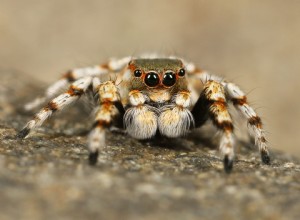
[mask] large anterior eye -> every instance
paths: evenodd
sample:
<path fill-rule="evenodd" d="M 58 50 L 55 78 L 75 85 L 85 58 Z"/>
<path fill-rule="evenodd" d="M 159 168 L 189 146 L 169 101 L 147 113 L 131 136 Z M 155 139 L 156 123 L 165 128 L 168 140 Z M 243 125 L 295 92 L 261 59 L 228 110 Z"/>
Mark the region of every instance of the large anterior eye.
<path fill-rule="evenodd" d="M 164 74 L 163 81 L 162 80 L 163 85 L 167 86 L 168 87 L 173 86 L 176 82 L 176 76 L 174 72 L 168 72 Z"/>
<path fill-rule="evenodd" d="M 159 77 L 157 73 L 153 72 L 148 72 L 150 73 L 147 73 L 145 77 L 145 81 L 146 85 L 148 85 L 150 87 L 154 87 L 158 85 L 159 83 Z"/>

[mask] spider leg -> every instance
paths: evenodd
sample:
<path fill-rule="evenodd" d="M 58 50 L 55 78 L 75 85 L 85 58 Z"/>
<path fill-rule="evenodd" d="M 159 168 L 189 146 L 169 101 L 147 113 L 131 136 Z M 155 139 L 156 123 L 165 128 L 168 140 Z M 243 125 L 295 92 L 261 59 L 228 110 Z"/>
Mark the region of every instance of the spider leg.
<path fill-rule="evenodd" d="M 194 76 L 199 79 L 205 84 L 208 80 L 213 80 L 218 82 L 224 86 L 226 95 L 234 105 L 242 114 L 247 120 L 249 125 L 249 132 L 254 136 L 257 147 L 258 146 L 261 156 L 262 161 L 266 164 L 270 164 L 270 160 L 269 151 L 268 151 L 266 138 L 262 127 L 262 123 L 261 119 L 254 110 L 247 102 L 247 98 L 244 93 L 239 87 L 232 83 L 227 82 L 220 77 L 208 73 L 208 72 L 198 69 L 190 64 L 190 72 L 191 76 Z"/>
<path fill-rule="evenodd" d="M 117 89 L 116 85 L 112 81 L 108 81 L 98 85 L 97 91 L 99 95 L 100 106 L 96 114 L 95 121 L 92 129 L 88 137 L 88 148 L 90 152 L 89 157 L 89 164 L 94 165 L 97 163 L 99 151 L 106 146 L 105 139 L 105 132 L 107 128 L 111 127 L 114 120 L 124 114 L 124 110 L 121 104 L 120 100 L 120 96 Z M 100 82 L 94 81 L 94 84 L 98 84 Z"/>
<path fill-rule="evenodd" d="M 270 160 L 269 151 L 268 151 L 266 138 L 262 127 L 262 123 L 261 119 L 256 113 L 252 107 L 247 103 L 247 98 L 244 93 L 244 92 L 241 91 L 239 87 L 232 83 L 227 83 L 225 87 L 226 92 L 228 96 L 233 103 L 236 109 L 237 108 L 247 120 L 249 125 L 248 127 L 250 132 L 255 138 L 256 145 L 257 145 L 261 154 L 261 158 L 264 164 L 270 164 Z"/>
<path fill-rule="evenodd" d="M 64 93 L 58 96 L 51 101 L 41 110 L 35 115 L 34 119 L 33 119 L 26 124 L 26 125 L 17 135 L 18 138 L 25 138 L 30 132 L 36 128 L 41 126 L 45 120 L 47 120 L 51 115 L 57 111 L 61 110 L 72 103 L 79 99 L 86 91 L 91 84 L 92 80 L 92 77 L 85 77 L 79 79 L 71 84 L 68 90 Z"/>
<path fill-rule="evenodd" d="M 97 65 L 92 67 L 78 68 L 71 70 L 68 71 L 64 74 L 63 74 L 62 78 L 53 84 L 48 87 L 44 95 L 44 96 L 36 98 L 36 99 L 24 105 L 25 111 L 29 111 L 35 108 L 56 95 L 60 93 L 62 89 L 69 85 L 71 83 L 83 77 L 92 76 L 100 76 L 104 74 L 106 74 L 110 72 L 117 72 L 119 71 L 130 61 L 131 57 L 125 57 L 121 59 L 115 59 L 111 60 L 108 62 L 101 65 Z"/>
<path fill-rule="evenodd" d="M 219 83 L 210 79 L 206 83 L 200 97 L 197 102 L 192 111 L 195 121 L 196 127 L 201 126 L 209 117 L 213 123 L 218 129 L 222 131 L 222 134 L 220 142 L 220 151 L 223 156 L 224 168 L 226 172 L 230 172 L 233 166 L 234 152 L 234 147 L 233 126 L 231 117 L 228 110 L 223 86 Z"/>

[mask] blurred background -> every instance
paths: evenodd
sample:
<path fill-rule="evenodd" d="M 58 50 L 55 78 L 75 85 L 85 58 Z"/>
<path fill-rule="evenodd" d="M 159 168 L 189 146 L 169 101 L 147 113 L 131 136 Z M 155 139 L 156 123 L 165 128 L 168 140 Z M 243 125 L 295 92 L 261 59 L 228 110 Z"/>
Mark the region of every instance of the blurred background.
<path fill-rule="evenodd" d="M 168 55 L 174 54 L 185 58 L 194 62 L 202 68 L 206 69 L 213 73 L 221 75 L 241 86 L 247 93 L 251 103 L 262 117 L 267 131 L 271 147 L 300 156 L 299 138 L 300 104 L 299 99 L 300 59 L 300 1 L 294 0 L 285 1 L 279 0 L 215 0 L 211 1 L 203 0 L 125 0 L 85 0 L 28 0 L 24 1 L 12 0 L 0 0 L 0 68 L 18 70 L 48 85 L 59 77 L 61 73 L 70 68 L 86 66 L 101 63 L 111 57 L 119 57 L 147 52 L 156 52 Z"/>

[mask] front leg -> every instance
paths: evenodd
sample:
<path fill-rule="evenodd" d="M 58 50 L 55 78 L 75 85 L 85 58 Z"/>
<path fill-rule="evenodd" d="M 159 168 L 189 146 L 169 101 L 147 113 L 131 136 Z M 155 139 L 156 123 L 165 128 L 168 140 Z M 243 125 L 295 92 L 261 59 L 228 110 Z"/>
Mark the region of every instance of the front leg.
<path fill-rule="evenodd" d="M 172 138 L 181 136 L 186 134 L 190 129 L 190 128 L 194 126 L 194 120 L 192 115 L 188 108 L 190 107 L 191 103 L 191 95 L 189 91 L 180 91 L 174 96 L 173 100 L 173 104 L 167 105 L 161 108 L 160 111 L 161 111 L 160 115 L 158 119 L 158 125 L 160 133 L 165 136 L 168 137 Z"/>
<path fill-rule="evenodd" d="M 218 82 L 212 80 L 208 80 L 205 84 L 202 92 L 192 112 L 195 118 L 197 127 L 201 126 L 209 116 L 213 123 L 222 133 L 219 149 L 223 157 L 224 167 L 226 172 L 230 172 L 233 166 L 234 152 L 234 147 L 233 126 L 231 117 L 228 110 L 225 96 L 225 92 L 223 86 Z"/>
<path fill-rule="evenodd" d="M 246 119 L 247 119 L 249 126 L 248 126 L 250 134 L 255 137 L 255 142 L 258 147 L 261 154 L 261 159 L 264 164 L 270 164 L 270 157 L 267 145 L 267 142 L 263 128 L 263 125 L 261 119 L 250 105 L 248 104 L 246 95 L 244 93 L 239 87 L 232 83 L 230 83 L 217 76 L 208 73 L 208 72 L 197 69 L 194 65 L 190 64 L 189 70 L 192 76 L 194 76 L 199 79 L 205 84 L 212 80 L 219 83 L 224 87 L 226 96 L 228 97 L 228 100 L 232 102 L 237 110 L 239 110 Z M 199 109 L 204 108 L 205 99 L 198 101 L 195 107 Z M 200 124 L 202 123 L 207 119 L 203 116 L 199 116 L 196 120 L 196 124 L 198 123 Z"/>
<path fill-rule="evenodd" d="M 91 131 L 88 137 L 88 148 L 90 152 L 89 159 L 90 164 L 93 165 L 97 163 L 99 151 L 106 146 L 105 139 L 105 133 L 106 129 L 110 127 L 115 119 L 118 117 L 120 117 L 123 112 L 121 109 L 117 107 L 121 106 L 120 100 L 120 96 L 114 82 L 110 81 L 105 82 L 101 83 L 94 79 L 93 86 L 98 86 L 95 88 L 99 95 L 100 106 L 96 114 L 95 122 Z"/>

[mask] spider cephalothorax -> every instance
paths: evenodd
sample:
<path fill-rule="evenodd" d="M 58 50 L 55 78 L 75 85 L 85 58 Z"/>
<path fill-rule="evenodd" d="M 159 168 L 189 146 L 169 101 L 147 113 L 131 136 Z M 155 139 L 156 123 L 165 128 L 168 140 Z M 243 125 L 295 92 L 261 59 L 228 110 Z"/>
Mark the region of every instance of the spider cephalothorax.
<path fill-rule="evenodd" d="M 34 129 L 39 126 L 56 111 L 61 109 L 75 101 L 88 92 L 96 94 L 98 106 L 94 125 L 89 135 L 88 142 L 90 153 L 90 164 L 96 164 L 99 153 L 105 145 L 105 130 L 113 125 L 114 121 L 121 118 L 127 133 L 136 139 L 146 139 L 154 137 L 158 133 L 169 138 L 178 137 L 186 134 L 190 129 L 201 126 L 208 119 L 212 120 L 213 124 L 221 131 L 220 150 L 223 156 L 225 171 L 231 171 L 233 162 L 234 153 L 233 123 L 227 107 L 228 103 L 232 103 L 247 119 L 249 127 L 254 135 L 264 163 L 269 164 L 270 160 L 262 125 L 261 120 L 247 102 L 245 94 L 235 85 L 197 68 L 192 64 L 177 58 L 138 58 L 126 57 L 119 60 L 113 60 L 105 64 L 93 67 L 76 69 L 72 70 L 65 74 L 63 78 L 48 88 L 45 97 L 39 98 L 25 106 L 26 110 L 31 110 L 46 100 L 56 95 L 60 89 L 69 86 L 66 92 L 53 99 L 19 132 L 18 137 L 24 138 Z M 110 80 L 102 81 L 104 77 L 112 73 L 118 73 L 115 81 Z"/>

